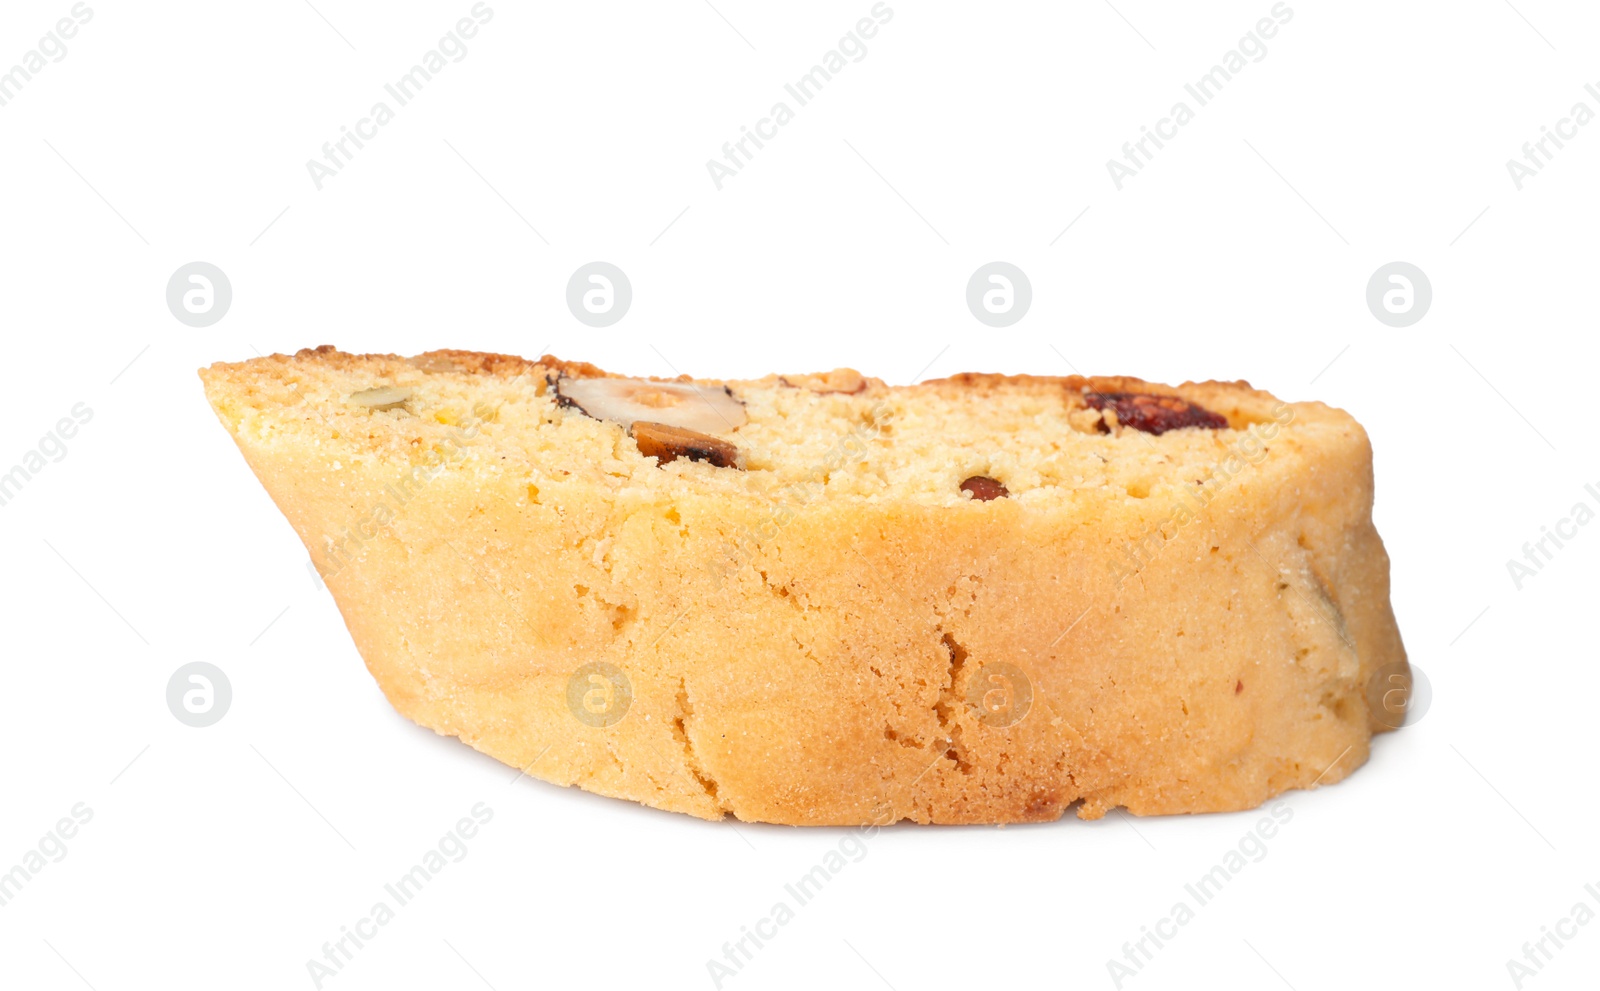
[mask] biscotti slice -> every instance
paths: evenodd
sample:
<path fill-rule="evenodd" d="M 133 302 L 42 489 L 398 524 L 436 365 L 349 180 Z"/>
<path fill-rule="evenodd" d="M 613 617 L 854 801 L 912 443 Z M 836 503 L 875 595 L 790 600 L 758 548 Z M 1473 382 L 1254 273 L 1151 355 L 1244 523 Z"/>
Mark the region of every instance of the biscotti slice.
<path fill-rule="evenodd" d="M 1072 805 L 1087 819 L 1120 805 L 1137 814 L 1244 810 L 1286 790 L 1336 782 L 1366 760 L 1371 733 L 1393 723 L 1368 705 L 1367 686 L 1406 665 L 1389 600 L 1388 559 L 1371 521 L 1373 460 L 1365 431 L 1345 413 L 1316 403 L 1284 403 L 1241 382 L 1162 386 L 1130 378 L 1057 378 L 969 374 L 897 388 L 848 370 L 730 382 L 623 378 L 580 363 L 453 351 L 414 356 L 350 355 L 325 347 L 202 370 L 213 409 L 310 552 L 376 682 L 400 713 L 544 780 L 703 817 L 795 824 L 1051 821 Z"/>

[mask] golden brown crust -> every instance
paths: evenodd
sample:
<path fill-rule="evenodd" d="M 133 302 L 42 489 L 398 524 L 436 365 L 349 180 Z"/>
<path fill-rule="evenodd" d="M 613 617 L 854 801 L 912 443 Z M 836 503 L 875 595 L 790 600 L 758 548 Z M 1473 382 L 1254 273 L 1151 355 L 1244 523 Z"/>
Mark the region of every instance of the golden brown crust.
<path fill-rule="evenodd" d="M 722 385 L 730 380 L 696 379 L 684 374 L 668 377 L 614 373 L 587 362 L 564 360 L 548 353 L 536 360 L 511 355 L 455 349 L 437 349 L 406 358 L 392 354 L 349 354 L 327 344 L 300 350 L 293 355 L 274 354 L 263 360 L 279 362 L 313 361 L 334 369 L 353 369 L 375 360 L 394 362 L 408 361 L 425 371 L 491 375 L 513 378 L 523 375 L 563 374 L 576 378 L 632 378 L 650 381 L 703 382 Z M 1256 405 L 1279 402 L 1271 393 L 1253 389 L 1246 380 L 1187 382 L 1175 387 L 1130 376 L 1052 376 L 973 372 L 961 372 L 901 389 L 920 388 L 936 391 L 968 390 L 982 393 L 1012 390 L 1061 392 L 1075 397 L 1087 392 L 1227 396 Z M 762 379 L 823 394 L 881 393 L 890 390 L 880 379 L 868 377 L 851 368 L 839 368 L 830 372 L 775 375 Z M 250 364 L 218 362 L 209 367 L 214 370 L 244 367 Z"/>
<path fill-rule="evenodd" d="M 881 381 L 867 378 L 857 371 L 849 368 L 839 368 L 830 372 L 806 374 L 777 376 L 779 383 L 787 387 L 806 389 L 819 394 L 858 395 L 874 385 L 882 386 Z"/>
<path fill-rule="evenodd" d="M 543 371 L 555 360 L 547 356 L 534 362 L 518 356 L 447 349 L 425 352 L 411 359 L 415 363 L 429 370 L 448 371 L 452 370 L 472 374 L 483 374 L 513 377 Z"/>

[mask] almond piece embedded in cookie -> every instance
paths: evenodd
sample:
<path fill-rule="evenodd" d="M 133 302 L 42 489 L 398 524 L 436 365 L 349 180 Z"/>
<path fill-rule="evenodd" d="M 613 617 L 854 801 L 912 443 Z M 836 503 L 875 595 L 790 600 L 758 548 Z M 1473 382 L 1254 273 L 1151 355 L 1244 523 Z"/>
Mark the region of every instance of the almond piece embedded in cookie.
<path fill-rule="evenodd" d="M 743 468 L 743 459 L 737 447 L 727 442 L 708 435 L 666 424 L 641 421 L 632 424 L 631 433 L 641 453 L 648 457 L 656 457 L 662 465 L 681 457 L 694 461 L 703 461 L 718 467 Z"/>
<path fill-rule="evenodd" d="M 388 386 L 364 390 L 352 394 L 347 398 L 350 403 L 376 410 L 388 410 L 400 406 L 412 397 L 414 391 L 409 388 Z"/>
<path fill-rule="evenodd" d="M 724 387 L 677 382 L 662 382 L 624 378 L 576 378 L 563 376 L 556 381 L 557 396 L 562 405 L 576 408 L 591 417 L 617 423 L 626 428 L 639 421 L 675 427 L 701 434 L 729 433 L 748 421 L 744 406 Z"/>

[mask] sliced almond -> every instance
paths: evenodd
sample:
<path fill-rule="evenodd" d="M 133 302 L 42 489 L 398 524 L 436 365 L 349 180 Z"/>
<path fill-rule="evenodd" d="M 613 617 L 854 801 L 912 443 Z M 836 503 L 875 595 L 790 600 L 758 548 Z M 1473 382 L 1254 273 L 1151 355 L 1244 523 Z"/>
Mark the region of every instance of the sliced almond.
<path fill-rule="evenodd" d="M 347 399 L 350 403 L 378 410 L 388 410 L 400 406 L 412 397 L 413 390 L 405 387 L 383 386 L 354 393 Z"/>
<path fill-rule="evenodd" d="M 639 421 L 679 428 L 701 434 L 720 434 L 735 430 L 748 420 L 744 407 L 725 387 L 678 382 L 659 382 L 621 378 L 575 378 L 563 376 L 556 383 L 557 396 L 563 405 L 575 407 L 587 415 L 629 427 Z"/>
<path fill-rule="evenodd" d="M 634 421 L 630 431 L 642 455 L 658 458 L 662 465 L 681 457 L 694 461 L 703 461 L 718 467 L 743 468 L 743 459 L 739 450 L 732 444 L 711 436 L 671 425 L 645 421 Z"/>

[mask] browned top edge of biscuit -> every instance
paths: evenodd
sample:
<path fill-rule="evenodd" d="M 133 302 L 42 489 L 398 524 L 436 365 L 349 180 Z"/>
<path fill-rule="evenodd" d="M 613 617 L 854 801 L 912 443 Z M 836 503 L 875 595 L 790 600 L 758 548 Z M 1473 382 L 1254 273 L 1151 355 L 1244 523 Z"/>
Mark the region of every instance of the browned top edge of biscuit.
<path fill-rule="evenodd" d="M 1175 386 L 1152 382 L 1133 376 L 1050 376 L 972 372 L 961 372 L 942 378 L 926 380 L 910 386 L 889 387 L 879 379 L 861 376 L 861 393 L 879 395 L 892 391 L 925 390 L 942 394 L 1065 391 L 1070 397 L 1091 393 L 1135 393 L 1182 396 L 1204 402 L 1226 405 L 1229 400 L 1254 406 L 1280 403 L 1273 394 L 1252 388 L 1247 381 L 1191 381 Z M 579 378 L 632 378 L 668 382 L 735 382 L 739 380 L 695 379 L 690 376 L 633 376 L 607 371 L 587 362 L 569 361 L 547 354 L 535 360 L 513 355 L 457 349 L 437 349 L 409 357 L 390 354 L 350 354 L 327 344 L 299 350 L 293 356 L 278 354 L 236 363 L 216 362 L 209 371 L 242 370 L 256 362 L 314 361 L 334 368 L 347 367 L 352 369 L 369 360 L 407 362 L 426 370 L 513 378 L 523 375 L 563 375 Z M 771 375 L 748 382 L 770 385 L 790 385 L 801 380 L 858 372 L 840 368 L 831 373 Z"/>

